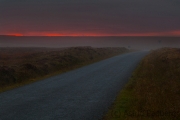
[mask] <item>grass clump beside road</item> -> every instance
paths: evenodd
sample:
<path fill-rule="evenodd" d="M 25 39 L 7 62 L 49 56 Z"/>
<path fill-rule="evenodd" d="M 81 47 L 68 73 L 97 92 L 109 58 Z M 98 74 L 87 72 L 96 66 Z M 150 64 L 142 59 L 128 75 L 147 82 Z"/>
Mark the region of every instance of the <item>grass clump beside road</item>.
<path fill-rule="evenodd" d="M 20 86 L 54 75 L 86 65 L 95 62 L 120 54 L 127 52 L 129 52 L 129 50 L 125 48 L 119 48 L 121 47 L 113 48 L 94 48 L 90 47 L 86 46 L 88 47 L 81 47 L 59 48 L 0 48 L 0 92 Z"/>
<path fill-rule="evenodd" d="M 155 50 L 145 57 L 137 68 L 134 72 L 130 80 L 130 81 L 120 93 L 112 106 L 109 111 L 105 116 L 104 119 L 111 120 L 180 120 L 180 63 L 180 49 L 172 48 L 163 48 L 161 49 Z"/>

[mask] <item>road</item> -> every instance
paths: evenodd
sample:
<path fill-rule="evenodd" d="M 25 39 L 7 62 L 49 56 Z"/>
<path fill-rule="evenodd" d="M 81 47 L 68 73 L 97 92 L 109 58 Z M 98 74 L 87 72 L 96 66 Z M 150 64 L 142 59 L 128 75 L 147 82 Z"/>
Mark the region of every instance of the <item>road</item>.
<path fill-rule="evenodd" d="M 117 94 L 123 87 L 128 81 L 133 71 L 136 67 L 140 61 L 148 52 L 143 51 L 139 52 L 136 52 L 124 54 L 107 59 L 84 67 L 74 70 L 55 76 L 12 90 L 6 92 L 0 93 L 0 120 L 96 120 L 101 119 L 103 115 L 107 112 L 109 107 L 115 99 Z"/>

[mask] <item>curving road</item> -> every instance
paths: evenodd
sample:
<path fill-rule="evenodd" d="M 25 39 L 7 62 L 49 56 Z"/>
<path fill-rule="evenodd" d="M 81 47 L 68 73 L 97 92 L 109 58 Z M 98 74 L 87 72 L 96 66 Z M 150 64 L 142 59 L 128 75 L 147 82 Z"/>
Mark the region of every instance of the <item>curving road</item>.
<path fill-rule="evenodd" d="M 107 112 L 109 106 L 111 105 L 117 94 L 123 87 L 127 82 L 133 71 L 140 61 L 148 52 L 143 51 L 139 52 L 129 53 L 117 56 L 95 63 L 72 71 L 56 76 L 31 84 L 9 91 L 0 94 L 0 120 L 97 120 L 101 118 L 105 112 Z"/>

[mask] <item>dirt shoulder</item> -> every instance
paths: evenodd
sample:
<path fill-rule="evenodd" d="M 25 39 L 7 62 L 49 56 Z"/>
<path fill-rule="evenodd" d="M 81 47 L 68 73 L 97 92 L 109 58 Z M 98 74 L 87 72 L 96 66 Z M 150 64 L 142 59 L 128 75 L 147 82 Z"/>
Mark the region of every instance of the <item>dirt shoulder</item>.
<path fill-rule="evenodd" d="M 150 120 L 154 119 L 159 120 L 175 120 L 180 119 L 180 77 L 180 49 L 172 48 L 163 48 L 157 50 L 151 51 L 151 53 L 145 57 L 137 68 L 134 72 L 129 82 L 123 90 L 118 94 L 117 98 L 107 114 L 105 115 L 104 119 L 107 120 L 120 120 L 118 119 L 127 120 Z"/>

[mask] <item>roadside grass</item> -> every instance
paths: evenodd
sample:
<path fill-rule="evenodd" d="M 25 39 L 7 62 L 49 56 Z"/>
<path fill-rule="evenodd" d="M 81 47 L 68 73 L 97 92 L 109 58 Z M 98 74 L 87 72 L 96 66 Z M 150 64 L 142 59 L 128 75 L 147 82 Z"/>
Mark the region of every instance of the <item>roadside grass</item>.
<path fill-rule="evenodd" d="M 155 50 L 145 57 L 134 72 L 129 82 L 121 92 L 120 92 L 115 101 L 103 119 L 106 120 L 180 120 L 180 63 L 180 49 L 176 48 L 164 48 Z"/>
<path fill-rule="evenodd" d="M 131 52 L 127 49 L 122 47 L 110 48 L 94 48 L 87 46 L 83 47 L 79 47 L 61 48 L 0 48 L 0 92 L 1 92 L 31 83 L 40 80 L 47 78 L 51 76 L 55 75 L 84 66 L 113 56 L 127 52 Z"/>

